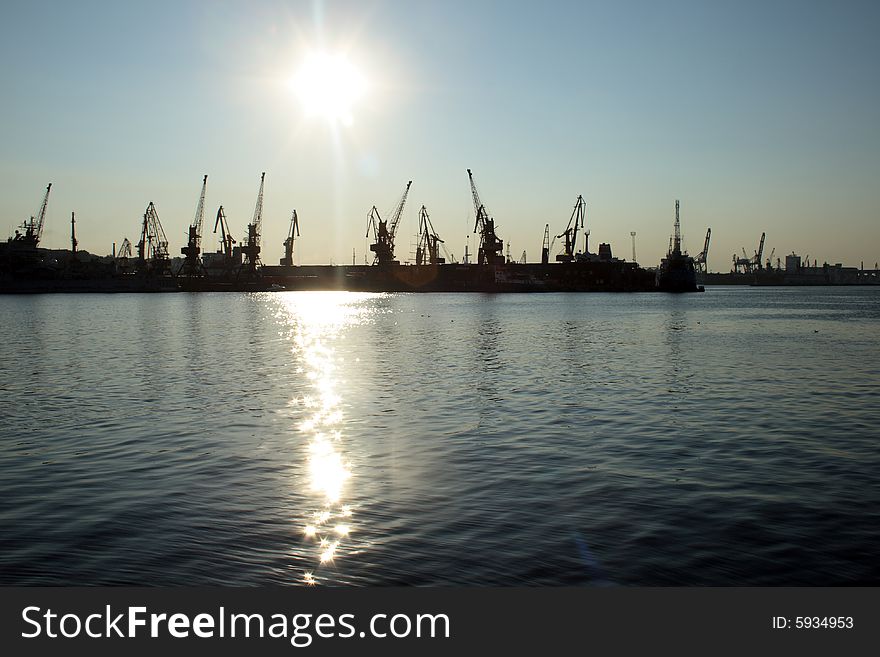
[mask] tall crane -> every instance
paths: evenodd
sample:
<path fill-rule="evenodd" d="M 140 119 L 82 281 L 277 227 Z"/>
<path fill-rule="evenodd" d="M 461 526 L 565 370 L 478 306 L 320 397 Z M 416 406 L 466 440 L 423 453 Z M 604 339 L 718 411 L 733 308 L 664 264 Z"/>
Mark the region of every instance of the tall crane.
<path fill-rule="evenodd" d="M 140 271 L 157 275 L 171 274 L 170 261 L 168 250 L 168 241 L 153 202 L 151 201 L 148 205 L 143 217 L 141 237 L 137 246 L 139 267 Z"/>
<path fill-rule="evenodd" d="M 419 212 L 419 234 L 418 243 L 416 251 L 416 265 L 429 264 L 442 264 L 446 262 L 445 258 L 439 255 L 439 246 L 445 242 L 440 239 L 433 226 L 426 208 L 423 204 Z"/>
<path fill-rule="evenodd" d="M 71 243 L 72 259 L 76 260 L 77 256 L 77 251 L 78 241 L 76 237 L 75 226 L 75 213 L 71 211 Z"/>
<path fill-rule="evenodd" d="M 283 243 L 285 250 L 285 256 L 280 261 L 280 265 L 285 266 L 293 266 L 293 254 L 295 238 L 300 236 L 297 213 L 294 208 L 292 215 L 288 236 Z"/>
<path fill-rule="evenodd" d="M 375 204 L 368 213 L 368 223 L 365 237 L 369 237 L 372 229 L 374 242 L 369 249 L 375 253 L 374 263 L 382 266 L 399 264 L 394 255 L 394 243 L 397 229 L 407 198 L 412 181 L 409 181 L 396 207 L 389 220 L 382 220 Z"/>
<path fill-rule="evenodd" d="M 36 215 L 25 221 L 20 225 L 20 230 L 16 230 L 12 240 L 17 247 L 23 247 L 32 249 L 36 249 L 42 236 L 46 213 L 49 195 L 53 183 L 49 183 L 47 187 L 39 209 Z"/>
<path fill-rule="evenodd" d="M 669 251 L 669 256 L 678 257 L 682 256 L 681 245 L 680 219 L 679 214 L 680 204 L 679 200 L 675 200 L 675 212 L 674 233 L 671 239 L 671 245 Z"/>
<path fill-rule="evenodd" d="M 557 255 L 556 260 L 560 262 L 573 262 L 575 255 L 575 251 L 579 230 L 584 227 L 586 208 L 586 203 L 581 195 L 578 196 L 566 230 L 556 237 L 564 239 L 563 253 Z"/>
<path fill-rule="evenodd" d="M 708 227 L 705 239 L 703 249 L 694 260 L 697 270 L 702 273 L 706 273 L 708 271 L 707 264 L 707 258 L 709 249 L 711 234 L 711 228 Z"/>
<path fill-rule="evenodd" d="M 763 269 L 762 258 L 765 240 L 765 233 L 762 233 L 758 248 L 751 257 L 747 254 L 745 249 L 742 248 L 743 257 L 739 258 L 735 253 L 733 257 L 734 272 L 751 273 L 756 270 Z"/>
<path fill-rule="evenodd" d="M 119 260 L 126 260 L 132 257 L 132 244 L 128 238 L 124 238 L 121 244 L 120 248 L 117 252 L 115 257 Z"/>
<path fill-rule="evenodd" d="M 549 260 L 550 246 L 549 223 L 545 225 L 543 240 L 542 245 L 542 252 L 541 260 L 542 264 L 548 264 Z"/>
<path fill-rule="evenodd" d="M 236 265 L 233 248 L 236 241 L 232 236 L 229 230 L 225 213 L 222 204 L 218 210 L 216 217 L 213 233 L 216 234 L 219 226 L 221 233 L 221 251 L 223 255 L 223 269 L 226 275 L 231 275 Z"/>
<path fill-rule="evenodd" d="M 129 268 L 129 260 L 132 256 L 132 244 L 128 238 L 124 238 L 118 251 L 115 252 L 114 257 L 114 263 L 117 271 L 121 273 L 127 273 Z"/>
<path fill-rule="evenodd" d="M 762 259 L 765 241 L 765 234 L 763 231 L 760 240 L 758 249 L 755 253 L 753 264 L 759 270 L 763 269 Z"/>
<path fill-rule="evenodd" d="M 766 268 L 769 270 L 773 269 L 772 262 L 773 262 L 773 258 L 775 254 L 775 246 L 771 251 L 771 252 L 766 262 Z"/>
<path fill-rule="evenodd" d="M 503 253 L 504 245 L 503 240 L 499 239 L 495 231 L 495 223 L 482 202 L 475 184 L 471 170 L 467 168 L 475 211 L 475 224 L 474 233 L 479 233 L 480 237 L 477 264 L 503 264 L 505 260 Z"/>
<path fill-rule="evenodd" d="M 258 274 L 257 268 L 260 263 L 260 241 L 261 235 L 265 171 L 261 175 L 261 180 L 254 212 L 253 220 L 248 226 L 247 242 L 241 247 L 241 251 L 244 257 L 243 265 L 240 269 L 239 275 L 243 269 L 248 277 L 256 277 Z"/>
<path fill-rule="evenodd" d="M 181 248 L 181 253 L 186 257 L 177 275 L 184 275 L 188 277 L 194 277 L 207 275 L 200 257 L 202 232 L 204 220 L 204 211 L 207 175 L 203 176 L 203 182 L 194 220 L 189 227 L 187 246 Z"/>

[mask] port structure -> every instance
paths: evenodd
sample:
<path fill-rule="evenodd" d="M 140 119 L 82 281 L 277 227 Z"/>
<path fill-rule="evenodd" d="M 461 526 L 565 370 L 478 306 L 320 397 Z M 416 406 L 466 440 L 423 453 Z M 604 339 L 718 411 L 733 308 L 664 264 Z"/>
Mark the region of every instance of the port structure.
<path fill-rule="evenodd" d="M 734 273 L 752 273 L 757 270 L 762 270 L 763 266 L 762 259 L 766 233 L 762 232 L 758 248 L 752 257 L 748 256 L 744 248 L 742 249 L 743 257 L 739 258 L 735 253 L 733 256 Z"/>
<path fill-rule="evenodd" d="M 128 273 L 130 268 L 130 260 L 133 254 L 132 245 L 128 238 L 123 238 L 120 248 L 116 251 L 114 242 L 114 252 L 113 257 L 116 270 L 119 273 Z"/>
<path fill-rule="evenodd" d="M 409 181 L 389 220 L 382 220 L 376 206 L 372 206 L 367 216 L 367 229 L 365 237 L 369 238 L 371 230 L 373 234 L 374 243 L 369 246 L 370 251 L 375 253 L 373 264 L 381 266 L 396 265 L 400 264 L 394 257 L 394 243 L 397 230 L 412 182 Z"/>
<path fill-rule="evenodd" d="M 137 245 L 138 253 L 138 272 L 155 276 L 173 275 L 168 250 L 168 241 L 164 230 L 162 226 L 154 203 L 150 201 L 143 216 L 142 228 L 140 240 Z"/>
<path fill-rule="evenodd" d="M 205 276 L 206 272 L 201 257 L 201 240 L 204 221 L 204 212 L 206 189 L 207 175 L 204 175 L 200 194 L 194 219 L 188 230 L 188 239 L 187 246 L 181 248 L 181 252 L 185 257 L 183 262 L 178 272 L 178 276 L 183 276 L 188 278 Z"/>
<path fill-rule="evenodd" d="M 467 169 L 475 211 L 475 227 L 473 232 L 480 235 L 477 264 L 489 264 L 493 265 L 504 264 L 505 258 L 503 254 L 504 246 L 503 240 L 498 237 L 495 231 L 495 221 L 489 214 L 479 195 L 471 169 Z"/>
<path fill-rule="evenodd" d="M 706 235 L 703 249 L 695 259 L 695 263 L 696 271 L 702 273 L 707 273 L 708 269 L 707 264 L 707 259 L 709 250 L 711 235 L 711 227 L 708 227 Z"/>
<path fill-rule="evenodd" d="M 416 265 L 429 264 L 431 265 L 442 264 L 446 262 L 446 258 L 439 256 L 440 245 L 445 242 L 440 239 L 433 226 L 428 212 L 424 204 L 422 205 L 419 212 L 419 233 L 418 242 L 416 250 Z"/>
<path fill-rule="evenodd" d="M 10 239 L 14 247 L 18 250 L 33 250 L 35 251 L 42 237 L 48 205 L 48 201 L 52 183 L 49 183 L 44 194 L 41 204 L 36 214 L 32 216 L 21 224 L 19 229 L 15 230 L 14 237 Z"/>
<path fill-rule="evenodd" d="M 252 222 L 247 227 L 248 234 L 246 243 L 240 248 L 244 259 L 239 271 L 239 276 L 243 276 L 247 278 L 255 278 L 259 276 L 260 256 L 261 247 L 260 246 L 262 223 L 264 189 L 265 171 L 261 175 L 261 179 Z"/>
<path fill-rule="evenodd" d="M 77 257 L 77 253 L 78 241 L 76 237 L 75 224 L 75 212 L 71 212 L 71 259 L 76 261 Z"/>
<path fill-rule="evenodd" d="M 675 200 L 675 211 L 674 232 L 672 238 L 672 245 L 669 251 L 669 255 L 676 256 L 681 256 L 681 243 L 680 220 L 680 204 L 679 200 Z"/>
<path fill-rule="evenodd" d="M 572 262 L 575 258 L 575 252 L 579 231 L 585 227 L 586 207 L 586 203 L 581 195 L 578 195 L 577 199 L 567 226 L 566 230 L 555 238 L 564 238 L 563 247 L 563 252 L 555 257 L 557 262 Z"/>
<path fill-rule="evenodd" d="M 218 209 L 215 221 L 213 232 L 215 235 L 219 227 L 221 234 L 220 242 L 221 244 L 220 252 L 222 253 L 222 270 L 226 276 L 232 275 L 237 265 L 233 249 L 236 241 L 231 234 L 226 217 L 222 204 Z"/>
<path fill-rule="evenodd" d="M 542 246 L 542 250 L 541 263 L 545 265 L 549 263 L 550 244 L 549 227 L 549 223 L 545 225 Z"/>
<path fill-rule="evenodd" d="M 280 261 L 280 266 L 293 266 L 293 255 L 295 238 L 300 236 L 297 212 L 294 208 L 292 215 L 288 235 L 283 244 L 285 251 L 285 255 Z"/>

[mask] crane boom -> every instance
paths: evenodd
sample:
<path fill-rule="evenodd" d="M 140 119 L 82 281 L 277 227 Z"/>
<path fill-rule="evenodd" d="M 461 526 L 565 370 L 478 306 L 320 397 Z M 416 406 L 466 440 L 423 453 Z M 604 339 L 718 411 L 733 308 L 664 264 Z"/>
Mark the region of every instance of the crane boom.
<path fill-rule="evenodd" d="M 13 239 L 17 244 L 26 248 L 31 248 L 36 249 L 42 236 L 46 213 L 49 195 L 53 183 L 49 183 L 47 187 L 41 204 L 35 216 L 32 216 L 21 224 L 20 229 L 24 231 L 23 234 L 17 230 Z"/>
<path fill-rule="evenodd" d="M 549 228 L 549 223 L 545 225 L 543 240 L 542 245 L 542 255 L 541 260 L 542 264 L 549 264 L 550 243 Z"/>
<path fill-rule="evenodd" d="M 261 180 L 258 194 L 255 206 L 254 216 L 252 222 L 255 229 L 257 246 L 259 246 L 261 233 L 263 208 L 264 189 L 265 171 L 261 175 Z"/>
<path fill-rule="evenodd" d="M 444 242 L 435 231 L 426 207 L 422 205 L 419 212 L 419 234 L 418 243 L 416 251 L 416 265 L 429 264 L 442 264 L 447 260 L 439 255 L 440 246 Z"/>
<path fill-rule="evenodd" d="M 475 224 L 474 233 L 480 232 L 480 242 L 477 264 L 502 264 L 506 261 L 503 254 L 504 242 L 496 235 L 494 220 L 489 214 L 481 200 L 471 170 L 467 168 L 475 211 Z"/>
<path fill-rule="evenodd" d="M 52 183 L 47 184 L 46 191 L 37 215 L 36 224 L 36 240 L 38 243 L 42 235 L 48 203 L 49 194 L 51 189 Z"/>
<path fill-rule="evenodd" d="M 758 269 L 762 269 L 763 267 L 761 260 L 762 260 L 763 253 L 765 241 L 765 234 L 766 233 L 762 232 L 757 253 L 756 251 L 755 263 Z"/>
<path fill-rule="evenodd" d="M 283 266 L 293 266 L 293 253 L 295 238 L 300 236 L 297 212 L 295 209 L 293 211 L 288 235 L 283 244 L 285 248 L 285 256 L 281 259 L 280 264 Z"/>
<path fill-rule="evenodd" d="M 703 249 L 695 259 L 695 263 L 701 272 L 707 272 L 707 260 L 711 235 L 711 228 L 708 227 Z"/>
<path fill-rule="evenodd" d="M 391 226 L 389 232 L 393 249 L 393 244 L 399 222 L 402 215 L 412 181 L 408 181 L 402 196 L 399 201 L 390 221 Z"/>
<path fill-rule="evenodd" d="M 147 272 L 157 275 L 171 274 L 170 267 L 170 260 L 168 252 L 168 240 L 162 226 L 154 203 L 150 201 L 144 214 L 142 227 L 141 238 L 138 244 L 138 259 L 142 267 Z"/>
<path fill-rule="evenodd" d="M 369 237 L 371 228 L 374 236 L 374 243 L 368 248 L 375 253 L 374 264 L 383 265 L 399 264 L 394 258 L 394 239 L 412 182 L 408 181 L 404 191 L 396 207 L 389 220 L 382 220 L 375 204 L 368 213 L 368 221 L 366 237 Z"/>
<path fill-rule="evenodd" d="M 261 175 L 261 179 L 252 222 L 248 226 L 248 230 L 247 243 L 241 249 L 245 259 L 242 265 L 242 267 L 250 278 L 257 276 L 257 266 L 260 261 L 259 255 L 261 250 L 260 246 L 263 206 L 265 171 Z"/>
<path fill-rule="evenodd" d="M 557 238 L 564 237 L 564 249 L 563 253 L 556 256 L 556 260 L 562 262 L 570 262 L 574 260 L 577 238 L 579 229 L 584 227 L 586 208 L 586 203 L 581 194 L 577 198 L 575 205 L 566 229 L 562 234 L 556 236 Z"/>
<path fill-rule="evenodd" d="M 186 257 L 179 272 L 188 276 L 197 276 L 205 273 L 203 265 L 200 259 L 201 247 L 201 241 L 204 217 L 204 210 L 207 175 L 204 175 L 199 199 L 194 219 L 189 228 L 187 246 L 181 248 L 181 253 Z"/>

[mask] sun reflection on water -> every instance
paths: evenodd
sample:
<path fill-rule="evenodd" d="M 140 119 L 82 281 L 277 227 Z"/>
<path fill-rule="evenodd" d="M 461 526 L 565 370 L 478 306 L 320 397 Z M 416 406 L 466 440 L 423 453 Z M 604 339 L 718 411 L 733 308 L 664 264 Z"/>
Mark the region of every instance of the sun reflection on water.
<path fill-rule="evenodd" d="M 356 517 L 350 504 L 345 502 L 353 476 L 352 466 L 344 451 L 344 420 L 338 366 L 341 362 L 333 345 L 344 329 L 363 322 L 370 308 L 363 301 L 376 295 L 339 292 L 277 293 L 279 308 L 276 316 L 292 343 L 292 351 L 299 362 L 296 373 L 305 376 L 312 392 L 290 400 L 299 420 L 296 427 L 305 440 L 308 489 L 315 501 L 315 508 L 304 516 L 302 534 L 317 563 L 314 570 L 303 572 L 302 583 L 311 587 L 320 582 L 318 568 L 329 566 L 343 554 L 343 542 L 357 531 Z"/>

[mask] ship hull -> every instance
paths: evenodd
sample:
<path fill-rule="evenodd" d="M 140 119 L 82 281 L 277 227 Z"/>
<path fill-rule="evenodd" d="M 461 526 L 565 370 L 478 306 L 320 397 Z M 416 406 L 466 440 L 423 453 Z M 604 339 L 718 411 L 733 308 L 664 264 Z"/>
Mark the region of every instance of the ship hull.
<path fill-rule="evenodd" d="M 382 292 L 632 292 L 656 291 L 656 285 L 652 274 L 630 263 L 616 262 L 579 263 L 575 263 L 478 265 L 458 264 L 373 266 L 368 265 L 268 266 L 263 268 L 263 279 L 290 290 L 336 290 Z"/>

